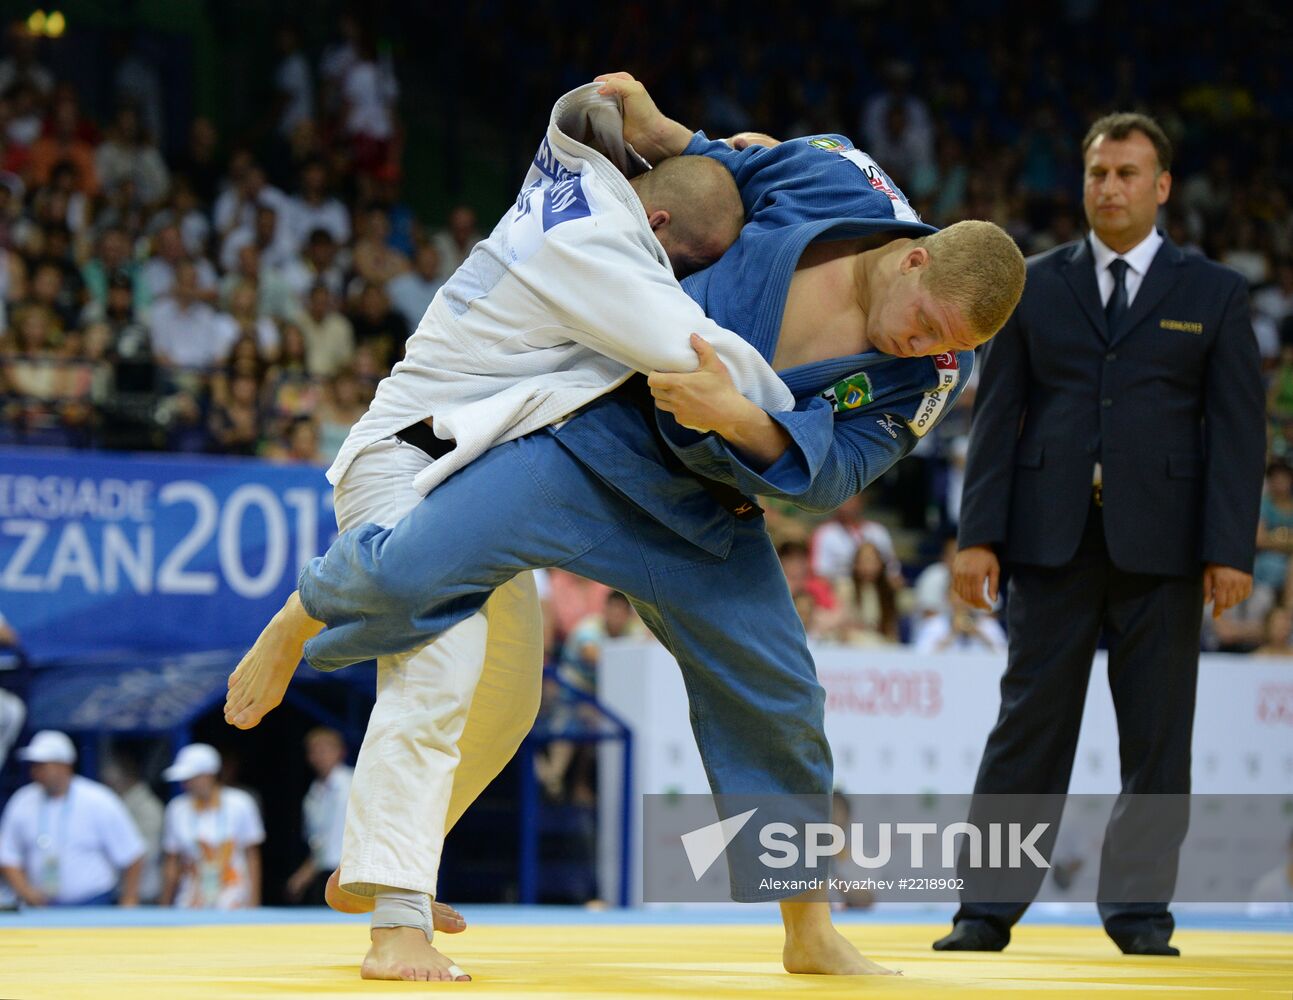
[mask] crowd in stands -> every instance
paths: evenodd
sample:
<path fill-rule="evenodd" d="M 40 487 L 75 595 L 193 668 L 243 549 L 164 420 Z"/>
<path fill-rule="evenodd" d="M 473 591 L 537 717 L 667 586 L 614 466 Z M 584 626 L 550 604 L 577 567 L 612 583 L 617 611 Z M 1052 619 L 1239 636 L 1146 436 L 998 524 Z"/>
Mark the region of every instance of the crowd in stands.
<path fill-rule="evenodd" d="M 156 87 L 135 86 L 111 116 L 96 121 L 75 89 L 43 66 L 37 41 L 15 25 L 0 63 L 0 442 L 219 453 L 326 465 L 394 362 L 436 291 L 481 237 L 476 211 L 464 203 L 437 219 L 419 218 L 407 202 L 400 78 L 415 69 L 379 48 L 363 18 L 343 14 L 336 39 L 307 49 L 297 29 L 278 29 L 273 139 L 252 148 L 198 116 L 170 156 L 161 153 Z M 528 137 L 499 145 L 528 153 L 555 96 L 601 70 L 629 68 L 646 80 L 665 111 L 716 136 L 753 128 L 784 136 L 830 131 L 853 136 L 899 183 L 928 222 L 991 218 L 1034 254 L 1081 235 L 1079 142 L 1090 120 L 1113 108 L 1150 110 L 1177 143 L 1173 195 L 1160 221 L 1168 236 L 1244 273 L 1269 386 L 1270 468 L 1258 540 L 1257 587 L 1252 600 L 1205 627 L 1205 648 L 1293 654 L 1293 177 L 1284 151 L 1293 147 L 1293 83 L 1286 24 L 1263 21 L 1262 6 L 1146 4 L 1120 8 L 1073 0 L 1054 6 L 989 2 L 968 19 L 948 0 L 912 7 L 830 0 L 806 17 L 782 0 L 756 18 L 730 0 L 699 6 L 672 0 L 652 4 L 656 30 L 642 31 L 636 4 L 570 11 L 544 0 L 523 9 L 488 4 L 427 43 L 452 66 L 470 52 L 472 93 L 462 97 L 481 123 Z M 768 515 L 792 592 L 811 638 L 865 646 L 905 643 L 924 651 L 1004 649 L 1001 622 L 954 600 L 947 587 L 974 386 L 950 416 L 871 492 L 819 523 L 772 504 Z M 550 660 L 555 665 L 544 714 L 554 731 L 579 721 L 581 707 L 562 691 L 591 689 L 603 639 L 640 630 L 626 604 L 557 570 L 546 575 Z M 539 767 L 550 796 L 588 797 L 592 779 L 578 747 L 553 745 Z M 303 867 L 295 885 L 303 894 L 317 873 Z"/>

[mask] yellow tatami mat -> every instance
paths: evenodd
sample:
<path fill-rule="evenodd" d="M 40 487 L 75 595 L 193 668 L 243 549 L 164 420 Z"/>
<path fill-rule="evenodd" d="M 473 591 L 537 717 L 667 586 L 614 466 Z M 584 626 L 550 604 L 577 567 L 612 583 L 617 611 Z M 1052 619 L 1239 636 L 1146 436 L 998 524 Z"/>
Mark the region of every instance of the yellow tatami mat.
<path fill-rule="evenodd" d="M 1009 950 L 1001 954 L 948 956 L 930 951 L 930 943 L 945 926 L 851 924 L 842 929 L 870 957 L 906 972 L 902 978 L 841 979 L 784 975 L 779 966 L 779 932 L 775 926 L 703 924 L 476 926 L 459 936 L 437 935 L 437 944 L 477 978 L 473 983 L 363 983 L 357 967 L 368 942 L 363 924 L 52 929 L 7 929 L 0 923 L 0 998 L 15 1000 L 151 1000 L 354 997 L 437 990 L 491 998 L 745 997 L 750 995 L 836 997 L 874 996 L 984 998 L 1070 997 L 1079 998 L 1293 997 L 1293 934 L 1178 930 L 1175 941 L 1184 951 L 1181 959 L 1130 958 L 1120 955 L 1097 927 L 1020 927 Z"/>

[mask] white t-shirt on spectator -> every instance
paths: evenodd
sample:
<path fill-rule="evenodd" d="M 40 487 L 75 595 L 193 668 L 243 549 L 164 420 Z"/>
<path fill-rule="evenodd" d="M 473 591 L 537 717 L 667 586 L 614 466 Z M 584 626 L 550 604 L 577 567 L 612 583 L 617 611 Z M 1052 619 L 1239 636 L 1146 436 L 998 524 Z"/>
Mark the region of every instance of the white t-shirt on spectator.
<path fill-rule="evenodd" d="M 354 769 L 339 763 L 325 778 L 313 781 L 303 802 L 303 817 L 306 838 L 316 867 L 321 871 L 330 871 L 340 865 L 346 811 Z"/>
<path fill-rule="evenodd" d="M 224 233 L 235 225 L 253 228 L 257 209 L 262 204 L 276 211 L 276 236 L 284 233 L 290 199 L 282 190 L 270 185 L 265 185 L 254 199 L 241 201 L 236 188 L 228 187 L 217 197 L 212 210 L 212 216 L 217 232 Z"/>
<path fill-rule="evenodd" d="M 123 803 L 108 787 L 83 777 L 74 775 L 66 795 L 52 799 L 40 785 L 32 783 L 16 791 L 0 818 L 0 865 L 22 868 L 31 885 L 58 903 L 80 903 L 110 891 L 117 885 L 120 873 L 144 855 L 145 846 Z"/>
<path fill-rule="evenodd" d="M 810 548 L 813 574 L 827 580 L 847 579 L 851 576 L 853 563 L 857 550 L 863 541 L 873 543 L 890 571 L 895 557 L 892 538 L 887 528 L 881 523 L 867 520 L 856 526 L 846 526 L 838 521 L 833 520 L 822 524 L 813 532 Z"/>
<path fill-rule="evenodd" d="M 183 869 L 175 905 L 183 907 L 243 908 L 250 905 L 251 899 L 246 849 L 263 843 L 265 835 L 259 810 L 250 795 L 238 788 L 220 788 L 213 807 L 199 810 L 193 797 L 187 793 L 179 795 L 166 805 L 162 850 L 179 857 Z"/>
<path fill-rule="evenodd" d="M 350 135 L 363 135 L 376 140 L 389 140 L 394 132 L 394 121 L 391 109 L 398 94 L 398 90 L 394 77 L 375 62 L 361 61 L 353 64 L 346 70 L 342 83 L 342 93 L 347 109 L 345 128 Z"/>
<path fill-rule="evenodd" d="M 278 92 L 286 97 L 286 102 L 279 121 L 278 130 L 285 137 L 290 137 L 299 124 L 313 116 L 313 92 L 308 61 L 300 51 L 290 54 L 279 64 L 275 77 L 275 86 Z"/>
<path fill-rule="evenodd" d="M 288 234 L 295 253 L 301 253 L 310 235 L 315 229 L 323 229 L 330 233 L 337 243 L 343 245 L 349 242 L 351 233 L 350 216 L 342 202 L 335 198 L 327 198 L 317 205 L 309 203 L 302 198 L 291 198 L 288 207 Z"/>
<path fill-rule="evenodd" d="M 149 323 L 150 336 L 154 352 L 164 355 L 176 366 L 190 368 L 209 368 L 224 359 L 236 334 L 236 326 L 210 306 L 200 302 L 193 303 L 183 309 L 175 299 L 167 298 L 153 305 Z"/>

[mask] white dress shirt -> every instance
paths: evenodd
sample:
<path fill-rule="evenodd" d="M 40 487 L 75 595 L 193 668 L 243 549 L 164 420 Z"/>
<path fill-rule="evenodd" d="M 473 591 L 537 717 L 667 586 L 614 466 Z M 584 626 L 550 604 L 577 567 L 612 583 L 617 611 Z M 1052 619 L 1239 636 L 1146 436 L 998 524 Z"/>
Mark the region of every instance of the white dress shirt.
<path fill-rule="evenodd" d="M 316 779 L 311 785 L 303 803 L 303 814 L 306 837 L 316 868 L 321 871 L 330 871 L 340 866 L 346 811 L 354 770 L 345 764 L 337 764 L 325 779 Z"/>
<path fill-rule="evenodd" d="M 1153 229 L 1142 241 L 1124 254 L 1118 254 L 1103 243 L 1093 231 L 1090 235 L 1091 245 L 1095 261 L 1096 273 L 1102 305 L 1107 305 L 1114 289 L 1114 278 L 1108 267 L 1114 259 L 1121 257 L 1128 265 L 1125 280 L 1128 307 L 1132 304 L 1147 272 L 1164 239 L 1157 229 Z"/>

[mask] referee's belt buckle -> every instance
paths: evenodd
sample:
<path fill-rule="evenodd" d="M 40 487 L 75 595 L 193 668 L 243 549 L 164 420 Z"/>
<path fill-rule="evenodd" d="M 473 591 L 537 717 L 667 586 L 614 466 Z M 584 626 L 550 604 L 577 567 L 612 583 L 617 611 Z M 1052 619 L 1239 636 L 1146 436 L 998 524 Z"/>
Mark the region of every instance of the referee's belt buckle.
<path fill-rule="evenodd" d="M 1094 483 L 1092 489 L 1092 497 L 1094 505 L 1098 508 L 1103 508 L 1103 494 L 1102 483 Z"/>

